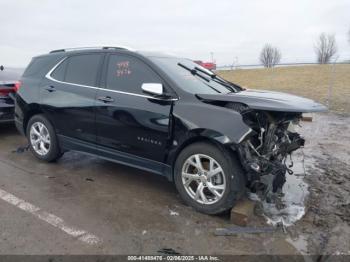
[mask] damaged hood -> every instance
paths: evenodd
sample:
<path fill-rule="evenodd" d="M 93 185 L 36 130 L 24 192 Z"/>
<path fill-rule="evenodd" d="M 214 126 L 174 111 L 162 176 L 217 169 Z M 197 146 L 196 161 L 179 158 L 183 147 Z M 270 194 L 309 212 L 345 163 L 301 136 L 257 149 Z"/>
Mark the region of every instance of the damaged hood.
<path fill-rule="evenodd" d="M 244 90 L 236 93 L 222 94 L 196 94 L 200 99 L 206 101 L 215 101 L 236 102 L 245 104 L 253 109 L 272 111 L 295 112 L 307 113 L 310 112 L 320 112 L 327 111 L 326 107 L 310 99 L 305 98 L 285 93 L 262 90 L 252 90 Z"/>

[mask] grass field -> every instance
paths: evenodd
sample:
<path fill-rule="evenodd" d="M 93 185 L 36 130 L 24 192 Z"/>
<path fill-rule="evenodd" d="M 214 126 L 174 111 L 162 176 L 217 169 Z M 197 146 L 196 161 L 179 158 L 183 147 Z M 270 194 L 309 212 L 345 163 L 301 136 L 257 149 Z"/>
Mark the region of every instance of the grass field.
<path fill-rule="evenodd" d="M 332 86 L 329 105 L 330 104 L 330 110 L 350 114 L 350 64 L 345 64 L 341 65 L 324 65 L 296 66 L 280 67 L 269 69 L 241 69 L 216 72 L 226 79 L 245 87 L 253 89 L 265 89 L 286 92 L 310 98 L 320 102 L 326 105 L 329 94 L 329 87 Z"/>

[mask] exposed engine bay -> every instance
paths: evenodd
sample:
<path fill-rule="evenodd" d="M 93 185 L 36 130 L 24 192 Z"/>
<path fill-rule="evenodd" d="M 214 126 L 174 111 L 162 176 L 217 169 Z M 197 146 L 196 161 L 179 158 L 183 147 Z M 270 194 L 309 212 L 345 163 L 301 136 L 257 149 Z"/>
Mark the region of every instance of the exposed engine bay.
<path fill-rule="evenodd" d="M 298 125 L 303 113 L 325 112 L 327 108 L 320 104 L 309 99 L 283 93 L 263 90 L 256 90 L 244 89 L 238 92 L 226 94 L 197 94 L 197 97 L 204 102 L 220 107 L 224 107 L 236 112 L 241 116 L 246 128 L 251 128 L 241 135 L 238 141 L 234 143 L 234 149 L 238 154 L 242 166 L 246 175 L 246 186 L 253 194 L 247 195 L 256 195 L 261 202 L 272 204 L 279 210 L 284 210 L 284 202 L 283 197 L 287 191 L 282 190 L 284 185 L 287 181 L 286 174 L 292 174 L 293 161 L 291 156 L 294 151 L 304 146 L 305 140 L 294 130 L 294 126 Z M 243 126 L 235 126 L 235 131 L 230 134 L 232 139 L 237 130 Z M 228 134 L 226 129 L 223 133 Z M 303 166 L 304 170 L 305 175 L 305 166 Z"/>
<path fill-rule="evenodd" d="M 250 109 L 242 104 L 231 103 L 226 106 L 240 112 L 245 123 L 252 128 L 252 132 L 238 145 L 238 151 L 241 162 L 246 172 L 248 181 L 248 186 L 253 193 L 259 192 L 266 196 L 269 193 L 280 193 L 285 182 L 287 173 L 292 174 L 291 165 L 286 163 L 287 157 L 291 157 L 292 152 L 303 146 L 305 141 L 299 134 L 294 131 L 294 125 L 298 125 L 302 115 L 301 113 L 289 112 L 278 112 L 255 110 Z M 262 178 L 268 175 L 272 175 L 272 179 L 270 183 L 262 182 Z"/>

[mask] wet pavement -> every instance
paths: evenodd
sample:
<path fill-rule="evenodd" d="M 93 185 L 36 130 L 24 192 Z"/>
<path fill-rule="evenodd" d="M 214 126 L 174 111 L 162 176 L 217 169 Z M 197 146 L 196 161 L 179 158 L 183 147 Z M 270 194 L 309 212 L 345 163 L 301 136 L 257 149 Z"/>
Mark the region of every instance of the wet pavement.
<path fill-rule="evenodd" d="M 307 174 L 305 163 L 305 156 L 302 149 L 294 153 L 292 158 L 287 158 L 286 164 L 293 173 L 291 174 L 286 174 L 286 181 L 283 187 L 281 196 L 278 196 L 278 201 L 268 201 L 260 196 L 252 193 L 248 194 L 249 199 L 257 202 L 259 206 L 261 214 L 266 218 L 266 222 L 271 225 L 287 227 L 292 226 L 305 215 L 306 205 L 306 201 L 309 194 L 309 186 L 304 180 Z M 268 174 L 269 179 L 272 181 L 274 176 Z"/>
<path fill-rule="evenodd" d="M 0 250 L 2 254 L 161 254 L 165 249 L 184 254 L 350 254 L 350 213 L 350 160 L 350 118 L 329 113 L 315 116 L 312 123 L 304 123 L 301 132 L 307 140 L 304 151 L 306 176 L 290 177 L 285 188 L 286 192 L 285 199 L 294 205 L 304 209 L 305 215 L 285 232 L 279 229 L 274 232 L 255 234 L 245 234 L 230 236 L 214 236 L 215 229 L 232 226 L 227 216 L 209 216 L 201 214 L 184 205 L 172 184 L 162 177 L 145 172 L 74 152 L 68 152 L 58 162 L 50 164 L 38 161 L 25 148 L 26 140 L 20 136 L 12 125 L 0 125 L 0 215 Z M 262 215 L 254 217 L 251 226 L 267 227 L 266 218 Z M 93 242 L 81 240 L 86 236 L 95 236 L 98 241 Z M 299 170 L 302 163 L 298 154 L 294 161 Z M 304 195 L 300 193 L 310 191 Z"/>

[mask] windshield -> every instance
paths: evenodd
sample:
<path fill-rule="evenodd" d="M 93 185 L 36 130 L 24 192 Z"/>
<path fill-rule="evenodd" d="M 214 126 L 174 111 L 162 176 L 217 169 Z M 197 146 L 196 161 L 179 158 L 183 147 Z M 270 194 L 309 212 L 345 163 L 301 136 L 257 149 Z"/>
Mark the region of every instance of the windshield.
<path fill-rule="evenodd" d="M 188 59 L 171 57 L 150 57 L 150 59 L 160 67 L 184 90 L 190 93 L 197 94 L 212 94 L 223 93 L 225 94 L 238 91 L 234 86 L 227 83 L 223 83 L 217 80 L 212 78 L 211 75 L 215 77 L 215 74 L 199 65 Z"/>

